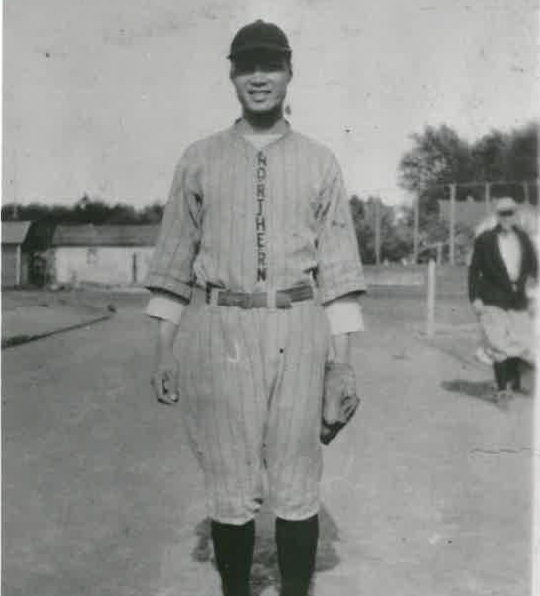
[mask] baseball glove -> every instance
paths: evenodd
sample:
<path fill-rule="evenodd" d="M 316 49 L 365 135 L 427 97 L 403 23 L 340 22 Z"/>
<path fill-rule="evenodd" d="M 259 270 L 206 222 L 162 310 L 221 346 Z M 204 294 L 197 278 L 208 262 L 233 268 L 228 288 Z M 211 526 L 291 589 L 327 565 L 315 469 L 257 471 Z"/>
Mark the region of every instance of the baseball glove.
<path fill-rule="evenodd" d="M 351 419 L 361 401 L 356 394 L 356 381 L 354 371 L 351 365 L 343 363 L 328 362 L 326 366 L 325 372 L 321 428 L 320 439 L 324 445 L 328 445 Z"/>

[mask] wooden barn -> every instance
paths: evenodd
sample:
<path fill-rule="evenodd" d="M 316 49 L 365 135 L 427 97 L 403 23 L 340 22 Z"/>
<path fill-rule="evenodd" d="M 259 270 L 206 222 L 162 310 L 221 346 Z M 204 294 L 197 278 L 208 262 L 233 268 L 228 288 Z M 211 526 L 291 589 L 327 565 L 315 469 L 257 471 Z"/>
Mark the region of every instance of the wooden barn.
<path fill-rule="evenodd" d="M 55 230 L 52 241 L 50 263 L 53 278 L 56 283 L 75 285 L 79 283 L 91 283 L 107 285 L 139 285 L 146 277 L 150 260 L 159 230 L 159 225 L 109 225 L 95 226 L 91 224 L 83 225 L 58 225 Z"/>
<path fill-rule="evenodd" d="M 2 278 L 2 287 L 13 287 L 28 284 L 29 272 L 30 256 L 26 246 L 26 242 L 32 221 L 7 221 L 2 223 L 1 228 L 2 237 L 1 240 L 2 258 L 1 262 Z"/>

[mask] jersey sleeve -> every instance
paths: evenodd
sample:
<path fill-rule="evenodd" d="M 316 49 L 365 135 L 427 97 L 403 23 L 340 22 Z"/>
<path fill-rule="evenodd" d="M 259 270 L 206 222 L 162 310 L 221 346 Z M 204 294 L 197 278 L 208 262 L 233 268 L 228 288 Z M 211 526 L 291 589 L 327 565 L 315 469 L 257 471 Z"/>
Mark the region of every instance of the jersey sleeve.
<path fill-rule="evenodd" d="M 202 195 L 197 186 L 195 166 L 187 153 L 176 167 L 156 244 L 149 267 L 149 272 L 144 284 L 148 289 L 168 292 L 186 301 L 190 300 L 194 281 L 193 266 L 200 242 L 201 235 Z"/>
<path fill-rule="evenodd" d="M 363 293 L 367 290 L 352 216 L 340 168 L 333 158 L 322 191 L 321 202 L 325 214 L 318 242 L 318 260 L 317 281 L 321 294 L 322 303 L 326 304 L 342 296 L 352 293 Z"/>

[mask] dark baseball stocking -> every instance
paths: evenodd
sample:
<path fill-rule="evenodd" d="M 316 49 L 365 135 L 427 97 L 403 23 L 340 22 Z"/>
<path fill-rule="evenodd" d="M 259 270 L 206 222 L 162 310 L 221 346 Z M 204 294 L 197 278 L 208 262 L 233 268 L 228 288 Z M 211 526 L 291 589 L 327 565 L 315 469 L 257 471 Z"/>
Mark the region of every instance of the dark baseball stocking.
<path fill-rule="evenodd" d="M 503 391 L 505 390 L 507 385 L 508 379 L 508 359 L 501 362 L 494 362 L 493 367 L 498 390 Z"/>
<path fill-rule="evenodd" d="M 509 381 L 511 385 L 511 389 L 515 391 L 521 391 L 520 364 L 520 359 L 515 357 L 514 357 L 507 360 L 508 373 Z"/>
<path fill-rule="evenodd" d="M 281 591 L 280 596 L 307 596 L 311 579 L 314 571 L 319 530 L 319 523 L 318 514 L 308 519 L 299 521 L 290 521 L 279 518 L 276 519 L 276 537 L 278 561 L 281 577 Z"/>
<path fill-rule="evenodd" d="M 252 563 L 255 535 L 255 524 L 253 520 L 241 526 L 212 521 L 211 528 L 214 551 L 217 567 L 221 577 L 224 596 L 249 596 L 249 588 L 250 572 Z"/>

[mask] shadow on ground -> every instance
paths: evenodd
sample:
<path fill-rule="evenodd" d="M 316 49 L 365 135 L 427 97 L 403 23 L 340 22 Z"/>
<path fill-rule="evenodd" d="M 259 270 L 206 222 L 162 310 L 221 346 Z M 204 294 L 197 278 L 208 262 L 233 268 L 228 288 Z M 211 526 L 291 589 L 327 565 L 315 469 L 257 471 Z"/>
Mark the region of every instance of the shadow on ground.
<path fill-rule="evenodd" d="M 499 409 L 507 409 L 508 405 L 508 400 L 498 401 L 495 398 L 495 387 L 493 383 L 488 381 L 473 381 L 461 379 L 457 379 L 449 381 L 443 381 L 440 386 L 445 390 L 450 392 L 457 393 L 483 401 Z"/>
<path fill-rule="evenodd" d="M 474 381 L 463 379 L 456 379 L 454 380 L 444 381 L 441 383 L 441 387 L 448 392 L 457 393 L 489 402 L 493 401 L 494 386 L 492 382 L 488 381 Z"/>
<path fill-rule="evenodd" d="M 455 380 L 443 381 L 440 386 L 446 391 L 461 394 L 494 404 L 495 383 L 488 381 L 473 381 L 465 379 L 453 379 Z M 522 390 L 513 395 L 527 398 L 533 395 L 533 389 L 528 378 Z"/>
<path fill-rule="evenodd" d="M 481 381 L 477 382 L 463 379 L 457 379 L 449 381 L 443 381 L 440 386 L 445 390 L 450 392 L 457 393 L 483 401 L 499 409 L 506 410 L 509 405 L 509 400 L 516 397 L 530 397 L 530 392 L 526 390 L 516 393 L 510 393 L 508 398 L 500 401 L 495 399 L 495 388 L 494 383 L 487 381 Z"/>
<path fill-rule="evenodd" d="M 264 590 L 271 586 L 277 587 L 279 583 L 279 575 L 274 534 L 273 518 L 269 512 L 263 511 L 257 520 L 256 531 L 256 541 L 251 578 L 251 587 L 253 596 L 261 596 Z M 339 541 L 339 532 L 334 520 L 323 506 L 319 514 L 320 528 L 320 536 L 317 555 L 316 572 L 328 571 L 338 565 L 339 558 L 333 544 Z M 208 517 L 197 524 L 195 531 L 197 538 L 197 543 L 192 552 L 192 559 L 198 562 L 214 564 L 213 552 L 211 540 L 211 521 Z"/>

